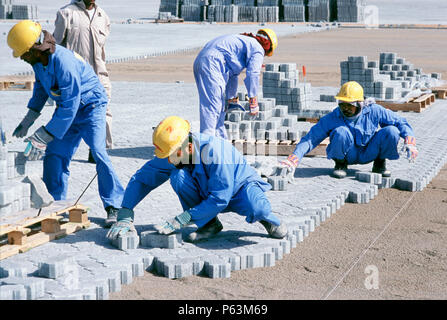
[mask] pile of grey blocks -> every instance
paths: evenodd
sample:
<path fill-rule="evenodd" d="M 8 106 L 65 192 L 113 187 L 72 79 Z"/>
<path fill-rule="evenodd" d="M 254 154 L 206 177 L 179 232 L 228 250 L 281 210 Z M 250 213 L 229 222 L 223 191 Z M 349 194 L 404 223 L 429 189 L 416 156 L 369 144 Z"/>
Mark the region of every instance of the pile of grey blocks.
<path fill-rule="evenodd" d="M 258 12 L 257 7 L 253 6 L 239 6 L 238 9 L 238 21 L 241 22 L 257 22 L 258 20 L 258 15 L 257 17 Z"/>
<path fill-rule="evenodd" d="M 237 6 L 242 6 L 247 7 L 245 6 L 254 7 L 255 5 L 255 0 L 233 0 L 233 4 Z"/>
<path fill-rule="evenodd" d="M 309 0 L 308 5 L 308 21 L 314 22 L 325 21 L 330 21 L 330 1 L 328 0 Z"/>
<path fill-rule="evenodd" d="M 365 96 L 373 97 L 382 100 L 398 100 L 407 95 L 411 90 L 415 83 L 421 80 L 424 75 L 421 68 L 415 68 L 413 64 L 407 61 L 403 58 L 398 57 L 396 53 L 380 53 L 380 61 L 368 61 L 366 56 L 350 56 L 347 61 L 340 62 L 341 74 L 341 85 L 349 81 L 355 81 L 361 84 L 364 89 Z"/>
<path fill-rule="evenodd" d="M 14 0 L 0 0 L 0 19 L 14 19 L 18 20 L 25 19 L 38 19 L 38 10 L 36 5 L 20 4 L 14 4 Z"/>
<path fill-rule="evenodd" d="M 365 12 L 366 0 L 337 0 L 337 22 L 349 22 L 360 23 L 364 22 L 365 18 Z"/>
<path fill-rule="evenodd" d="M 310 107 L 312 99 L 312 88 L 310 83 L 303 83 L 299 82 L 299 72 L 295 63 L 285 63 L 281 64 L 277 63 L 265 64 L 265 71 L 263 74 L 263 96 L 276 99 L 277 103 L 287 105 L 289 113 L 297 113 Z"/>
<path fill-rule="evenodd" d="M 10 215 L 14 213 L 26 210 L 32 208 L 40 208 L 41 205 L 50 203 L 54 200 L 48 193 L 44 184 L 41 179 L 42 171 L 42 161 L 35 161 L 27 162 L 22 152 L 12 152 L 8 151 L 8 146 L 0 144 L 0 223 Z M 30 181 L 37 182 L 37 184 Z"/>
<path fill-rule="evenodd" d="M 210 5 L 206 8 L 208 9 L 207 20 L 210 22 L 238 22 L 238 6 L 230 5 Z"/>
<path fill-rule="evenodd" d="M 161 0 L 160 3 L 159 12 L 170 12 L 172 16 L 179 17 L 180 15 L 180 4 L 181 6 L 180 0 Z"/>
<path fill-rule="evenodd" d="M 281 12 L 280 16 L 282 16 L 283 21 L 286 22 L 305 22 L 306 20 L 306 8 L 305 1 L 303 0 L 283 0 L 282 3 Z"/>
<path fill-rule="evenodd" d="M 279 22 L 279 7 L 277 6 L 258 6 L 258 10 L 257 14 L 258 22 Z"/>

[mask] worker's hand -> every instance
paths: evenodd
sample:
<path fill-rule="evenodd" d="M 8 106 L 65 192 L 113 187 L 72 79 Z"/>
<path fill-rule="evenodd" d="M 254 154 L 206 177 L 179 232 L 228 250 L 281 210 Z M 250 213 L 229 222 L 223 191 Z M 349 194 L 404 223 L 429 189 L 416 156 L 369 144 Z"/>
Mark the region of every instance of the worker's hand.
<path fill-rule="evenodd" d="M 239 108 L 240 110 L 245 112 L 245 111 L 244 107 L 241 106 L 239 102 L 239 98 L 237 97 L 233 98 L 228 100 L 228 110 L 232 109 Z"/>
<path fill-rule="evenodd" d="M 414 161 L 418 155 L 418 151 L 416 145 L 416 141 L 415 137 L 409 136 L 408 135 L 405 139 L 404 145 L 401 151 L 406 153 L 406 155 L 407 159 L 411 162 L 415 162 Z"/>
<path fill-rule="evenodd" d="M 249 98 L 249 101 L 250 115 L 257 115 L 259 111 L 258 100 L 257 102 L 257 97 L 251 97 L 253 98 Z"/>
<path fill-rule="evenodd" d="M 25 139 L 24 141 L 29 143 L 28 144 L 24 152 L 24 156 L 29 160 L 40 160 L 43 156 L 45 152 L 48 143 L 54 139 L 52 135 L 42 126 L 32 135 Z"/>
<path fill-rule="evenodd" d="M 160 225 L 155 225 L 155 229 L 156 229 L 158 233 L 167 235 L 171 234 L 185 226 L 191 224 L 191 216 L 188 211 L 186 211 L 172 219 L 168 220 L 164 223 Z"/>
<path fill-rule="evenodd" d="M 29 128 L 33 125 L 34 121 L 40 116 L 40 113 L 35 111 L 31 109 L 29 109 L 27 113 L 23 119 L 18 126 L 17 126 L 12 135 L 18 138 L 22 138 L 26 136 Z"/>
<path fill-rule="evenodd" d="M 280 161 L 280 164 L 282 168 L 285 168 L 290 172 L 294 171 L 298 165 L 299 161 L 298 157 L 294 154 L 290 154 L 286 160 Z"/>
<path fill-rule="evenodd" d="M 136 232 L 136 230 L 133 224 L 133 220 L 130 218 L 125 218 L 119 221 L 112 225 L 106 236 L 109 240 L 114 240 L 118 238 L 120 236 L 122 236 L 128 232 Z"/>

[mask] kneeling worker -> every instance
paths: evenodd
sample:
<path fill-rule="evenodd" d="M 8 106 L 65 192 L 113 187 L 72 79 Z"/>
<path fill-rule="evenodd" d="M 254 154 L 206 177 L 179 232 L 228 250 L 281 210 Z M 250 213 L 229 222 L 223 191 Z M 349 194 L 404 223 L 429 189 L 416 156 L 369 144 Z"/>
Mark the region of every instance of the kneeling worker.
<path fill-rule="evenodd" d="M 186 241 L 194 242 L 212 237 L 221 231 L 223 227 L 217 216 L 219 213 L 232 211 L 246 217 L 248 223 L 260 222 L 272 238 L 284 238 L 287 233 L 287 228 L 272 212 L 270 203 L 264 192 L 272 188 L 268 183 L 264 182 L 238 151 L 228 142 L 220 138 L 198 133 L 191 133 L 189 122 L 177 116 L 171 116 L 162 121 L 155 129 L 153 135 L 153 141 L 156 157 L 148 162 L 133 175 L 125 191 L 121 209 L 118 214 L 118 222 L 113 225 L 107 236 L 110 240 L 116 239 L 120 234 L 135 230 L 133 226 L 134 214 L 133 209 L 146 195 L 169 179 L 172 187 L 179 197 L 184 212 L 156 227 L 157 231 L 161 234 L 170 234 L 190 224 L 196 224 L 198 229 L 187 237 Z"/>
<path fill-rule="evenodd" d="M 292 170 L 297 166 L 302 157 L 321 143 L 326 137 L 330 136 L 330 143 L 327 148 L 327 158 L 335 161 L 333 176 L 337 178 L 344 178 L 347 174 L 347 164 L 364 164 L 374 161 L 372 172 L 381 174 L 385 177 L 391 176 L 390 171 L 386 169 L 386 159 L 395 160 L 399 158 L 397 147 L 400 136 L 405 140 L 404 148 L 410 160 L 414 160 L 418 155 L 413 130 L 406 120 L 394 112 L 374 103 L 365 101 L 362 86 L 353 80 L 344 84 L 336 97 L 339 107 L 327 115 L 321 118 L 317 124 L 313 126 L 307 135 L 301 139 L 295 150 L 282 165 Z"/>

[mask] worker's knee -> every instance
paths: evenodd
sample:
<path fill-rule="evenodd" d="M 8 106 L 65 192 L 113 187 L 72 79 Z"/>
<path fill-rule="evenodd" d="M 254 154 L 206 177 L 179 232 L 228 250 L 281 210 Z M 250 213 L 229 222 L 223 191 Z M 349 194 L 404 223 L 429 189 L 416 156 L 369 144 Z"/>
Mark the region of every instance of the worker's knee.
<path fill-rule="evenodd" d="M 377 135 L 378 134 L 381 135 L 383 139 L 390 141 L 390 140 L 396 143 L 397 144 L 399 140 L 400 136 L 400 132 L 398 128 L 394 126 L 387 126 L 378 131 Z"/>
<path fill-rule="evenodd" d="M 330 135 L 330 139 L 331 143 L 335 142 L 336 143 L 341 143 L 339 142 L 348 143 L 353 143 L 353 138 L 352 134 L 348 128 L 344 126 L 340 126 L 333 130 Z"/>

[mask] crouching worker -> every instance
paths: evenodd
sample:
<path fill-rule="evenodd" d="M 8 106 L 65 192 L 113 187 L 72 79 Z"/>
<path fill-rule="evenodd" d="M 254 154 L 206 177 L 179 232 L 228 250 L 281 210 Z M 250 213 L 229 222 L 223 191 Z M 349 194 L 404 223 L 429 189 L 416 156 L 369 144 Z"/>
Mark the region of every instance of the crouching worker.
<path fill-rule="evenodd" d="M 240 153 L 228 142 L 223 139 L 199 133 L 191 133 L 189 122 L 177 116 L 172 116 L 163 120 L 155 129 L 153 135 L 153 143 L 155 147 L 155 158 L 149 161 L 133 175 L 125 191 L 121 209 L 118 213 L 118 221 L 106 235 L 111 240 L 115 239 L 121 234 L 135 230 L 133 226 L 134 216 L 133 209 L 146 195 L 169 179 L 172 187 L 178 196 L 184 212 L 155 227 L 160 234 L 171 234 L 185 226 L 196 223 L 198 229 L 188 235 L 185 241 L 194 242 L 210 238 L 219 233 L 223 227 L 217 216 L 220 213 L 233 211 L 245 217 L 248 223 L 260 222 L 266 229 L 269 235 L 274 238 L 283 238 L 287 233 L 287 228 L 272 212 L 270 203 L 264 192 L 272 187 L 263 181 L 253 168 L 248 164 Z"/>
<path fill-rule="evenodd" d="M 40 160 L 43 156 L 43 179 L 49 192 L 55 200 L 62 200 L 66 198 L 68 183 L 70 162 L 82 138 L 89 147 L 96 161 L 96 170 L 98 177 L 98 191 L 107 215 L 105 226 L 110 227 L 116 220 L 118 209 L 120 205 L 124 190 L 113 168 L 105 147 L 106 127 L 106 106 L 108 101 L 106 93 L 97 76 L 90 65 L 74 52 L 56 44 L 55 40 L 50 33 L 42 29 L 39 23 L 28 20 L 22 20 L 12 27 L 6 41 L 13 51 L 13 56 L 21 59 L 32 65 L 36 78 L 33 94 L 28 103 L 28 111 L 24 118 L 14 131 L 13 136 L 20 138 L 27 137 L 29 129 L 40 114 L 49 96 L 55 101 L 57 106 L 50 121 L 25 139 L 28 144 L 25 153 L 29 160 Z"/>
<path fill-rule="evenodd" d="M 318 123 L 312 127 L 308 134 L 298 143 L 294 151 L 282 165 L 291 171 L 296 168 L 302 157 L 321 143 L 326 137 L 330 137 L 330 143 L 327 148 L 327 158 L 335 161 L 333 176 L 337 178 L 344 178 L 347 174 L 347 164 L 365 164 L 374 161 L 372 172 L 381 174 L 385 177 L 391 176 L 391 172 L 386 167 L 386 159 L 395 160 L 399 158 L 397 147 L 400 137 L 405 140 L 404 149 L 409 160 L 413 160 L 417 157 L 418 153 L 412 128 L 407 121 L 396 113 L 370 101 L 364 99 L 363 89 L 360 84 L 353 80 L 344 84 L 335 98 L 338 100 L 338 108 L 320 119 Z"/>

